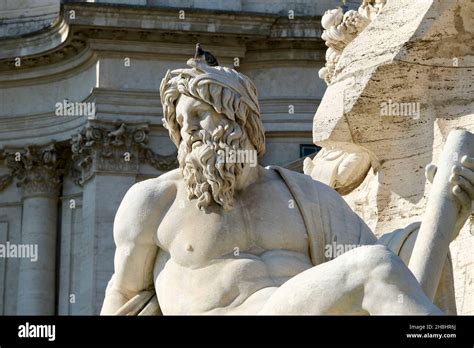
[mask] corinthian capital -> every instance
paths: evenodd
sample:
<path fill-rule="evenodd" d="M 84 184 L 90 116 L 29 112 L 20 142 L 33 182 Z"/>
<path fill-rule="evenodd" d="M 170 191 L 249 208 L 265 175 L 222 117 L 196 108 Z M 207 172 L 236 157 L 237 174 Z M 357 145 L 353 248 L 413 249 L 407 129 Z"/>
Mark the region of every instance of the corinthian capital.
<path fill-rule="evenodd" d="M 111 173 L 138 173 L 140 162 L 145 162 L 150 164 L 156 168 L 162 170 L 168 170 L 177 166 L 176 155 L 168 156 L 161 156 L 156 154 L 147 146 L 148 142 L 148 126 L 145 124 L 130 124 L 122 123 L 108 124 L 96 122 L 91 122 L 72 138 L 71 144 L 72 158 L 74 162 L 74 166 L 80 173 L 79 179 L 75 180 L 76 183 L 81 185 L 85 182 L 93 177 L 96 172 Z"/>
<path fill-rule="evenodd" d="M 18 179 L 17 186 L 21 187 L 25 197 L 32 196 L 57 196 L 60 185 L 60 175 L 64 172 L 65 162 L 62 156 L 63 149 L 55 143 L 45 145 L 30 145 L 26 146 L 22 149 L 7 149 L 3 150 L 1 155 L 11 172 L 10 177 Z M 9 178 L 6 182 L 12 182 Z"/>

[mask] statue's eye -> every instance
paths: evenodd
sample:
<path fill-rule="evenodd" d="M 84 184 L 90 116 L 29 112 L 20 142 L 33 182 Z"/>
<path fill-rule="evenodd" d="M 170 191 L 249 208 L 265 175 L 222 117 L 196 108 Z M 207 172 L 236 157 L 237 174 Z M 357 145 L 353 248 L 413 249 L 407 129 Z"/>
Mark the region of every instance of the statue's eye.
<path fill-rule="evenodd" d="M 208 114 L 208 110 L 198 110 L 196 113 L 196 118 L 197 116 L 200 120 L 201 119 L 205 118 Z"/>

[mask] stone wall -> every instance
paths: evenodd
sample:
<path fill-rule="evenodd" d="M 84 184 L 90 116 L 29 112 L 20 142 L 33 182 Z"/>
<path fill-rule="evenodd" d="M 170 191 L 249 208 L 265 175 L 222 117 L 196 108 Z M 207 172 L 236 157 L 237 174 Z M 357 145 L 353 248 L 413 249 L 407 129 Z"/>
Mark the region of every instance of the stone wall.
<path fill-rule="evenodd" d="M 38 31 L 49 26 L 58 18 L 60 9 L 60 0 L 3 0 L 0 4 L 0 37 L 13 37 Z"/>

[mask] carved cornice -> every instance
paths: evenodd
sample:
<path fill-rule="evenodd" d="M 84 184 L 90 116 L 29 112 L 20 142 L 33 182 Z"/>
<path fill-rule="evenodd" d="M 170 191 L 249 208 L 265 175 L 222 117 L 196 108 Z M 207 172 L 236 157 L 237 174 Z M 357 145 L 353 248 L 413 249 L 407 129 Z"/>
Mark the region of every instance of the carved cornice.
<path fill-rule="evenodd" d="M 17 186 L 22 188 L 23 197 L 38 196 L 57 196 L 61 181 L 60 176 L 64 173 L 65 165 L 65 159 L 62 153 L 65 149 L 55 143 L 41 146 L 33 145 L 26 146 L 22 149 L 7 149 L 3 150 L 0 156 L 5 162 L 6 166 L 10 169 L 11 173 L 1 177 L 0 189 L 4 189 L 11 183 L 14 177 L 18 180 Z"/>
<path fill-rule="evenodd" d="M 144 124 L 135 124 L 117 123 L 112 127 L 102 124 L 94 123 L 90 123 L 72 138 L 71 144 L 72 156 L 74 167 L 80 175 L 76 175 L 74 182 L 81 185 L 93 177 L 95 173 L 102 172 L 114 173 L 118 172 L 123 173 L 138 173 L 140 162 L 145 162 L 162 171 L 167 171 L 177 167 L 176 155 L 162 156 L 155 153 L 147 147 L 148 141 L 148 125 Z"/>
<path fill-rule="evenodd" d="M 229 42 L 229 37 L 218 33 L 214 33 L 211 38 L 208 33 L 186 33 L 169 31 L 165 32 L 148 29 L 141 29 L 133 28 L 121 29 L 105 27 L 85 27 L 79 26 L 75 28 L 75 34 L 79 36 L 102 41 L 93 47 L 98 50 L 103 50 L 102 44 L 107 44 L 113 42 L 131 42 L 136 46 L 140 43 L 146 43 L 148 48 L 150 43 L 161 44 L 158 48 L 161 48 L 160 52 L 164 54 L 185 55 L 189 52 L 183 52 L 183 49 L 193 53 L 194 47 L 188 47 L 190 42 L 201 41 L 208 46 L 214 46 L 221 51 L 216 51 L 220 56 L 225 55 L 234 56 L 237 54 L 241 55 L 245 53 L 243 48 L 239 45 Z M 248 35 L 236 35 L 242 42 L 252 39 Z"/>
<path fill-rule="evenodd" d="M 65 4 L 64 11 L 74 10 L 76 19 L 68 21 L 71 25 L 92 26 L 117 26 L 116 21 L 120 21 L 120 28 L 136 29 L 151 28 L 165 32 L 178 31 L 185 33 L 202 33 L 207 36 L 219 33 L 235 35 L 245 35 L 251 37 L 267 35 L 278 16 L 274 14 L 231 12 L 219 12 L 211 10 L 185 9 L 186 15 L 185 20 L 179 18 L 178 13 L 184 8 L 162 8 L 150 6 L 144 7 L 137 6 L 115 5 L 82 2 Z"/>
<path fill-rule="evenodd" d="M 67 38 L 69 30 L 69 25 L 62 17 L 58 17 L 51 25 L 43 29 L 42 30 L 19 36 L 6 38 L 1 38 L 2 51 L 0 53 L 0 59 L 11 57 L 17 57 L 25 55 L 24 51 L 27 51 L 29 55 L 45 52 L 62 44 Z"/>
<path fill-rule="evenodd" d="M 14 79 L 27 79 L 32 77 L 21 75 L 33 68 L 49 67 L 75 60 L 90 47 L 93 56 L 97 51 L 106 51 L 111 54 L 115 51 L 123 53 L 124 48 L 116 45 L 118 42 L 129 43 L 128 55 L 148 53 L 154 55 L 158 52 L 161 56 L 174 57 L 188 56 L 193 53 L 193 48 L 187 48 L 190 43 L 201 42 L 223 59 L 245 56 L 245 46 L 255 40 L 264 40 L 270 38 L 275 41 L 282 40 L 320 40 L 320 17 L 299 16 L 292 21 L 273 14 L 241 13 L 220 13 L 212 11 L 191 9 L 186 10 L 187 16 L 185 22 L 177 17 L 177 9 L 169 9 L 110 6 L 94 3 L 70 3 L 63 5 L 60 17 L 55 25 L 41 33 L 36 33 L 30 37 L 18 37 L 5 42 L 9 48 L 0 55 L 0 73 L 11 75 L 12 70 L 21 73 Z M 47 50 L 36 49 L 35 41 L 50 43 Z M 75 11 L 75 18 L 71 19 L 68 15 L 70 11 Z M 121 21 L 121 29 L 110 23 Z M 16 58 L 21 58 L 21 65 L 17 66 Z M 51 43 L 53 37 L 58 39 Z"/>
<path fill-rule="evenodd" d="M 85 37 L 80 35 L 73 35 L 61 45 L 54 49 L 43 53 L 20 57 L 20 63 L 17 67 L 16 57 L 0 60 L 0 73 L 2 72 L 14 70 L 19 72 L 39 66 L 50 65 L 63 62 L 79 54 L 87 48 L 87 42 Z"/>

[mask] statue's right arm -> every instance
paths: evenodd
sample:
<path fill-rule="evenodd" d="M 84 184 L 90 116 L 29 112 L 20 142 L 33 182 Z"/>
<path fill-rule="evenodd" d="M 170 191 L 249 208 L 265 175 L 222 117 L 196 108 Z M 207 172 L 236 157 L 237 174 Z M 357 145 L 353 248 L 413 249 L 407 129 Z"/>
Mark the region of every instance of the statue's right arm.
<path fill-rule="evenodd" d="M 122 201 L 116 215 L 114 223 L 114 239 L 116 246 L 114 261 L 114 273 L 107 287 L 101 314 L 110 315 L 115 313 L 126 302 L 143 290 L 153 289 L 153 269 L 159 249 L 155 241 L 155 237 L 158 227 L 166 212 L 174 201 L 176 194 L 176 186 L 174 180 L 170 180 L 170 172 L 157 178 L 144 181 L 136 184 L 129 189 Z"/>

